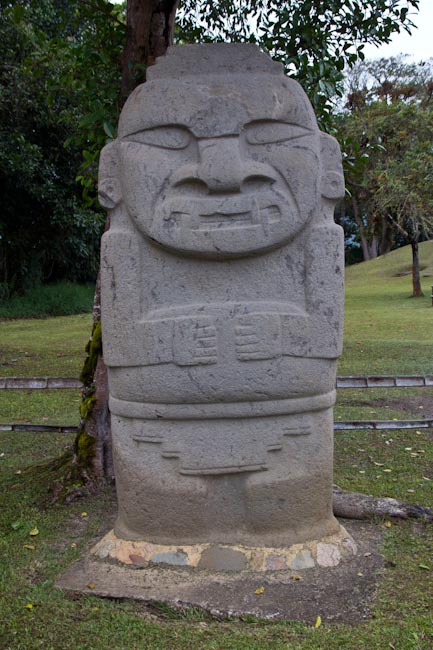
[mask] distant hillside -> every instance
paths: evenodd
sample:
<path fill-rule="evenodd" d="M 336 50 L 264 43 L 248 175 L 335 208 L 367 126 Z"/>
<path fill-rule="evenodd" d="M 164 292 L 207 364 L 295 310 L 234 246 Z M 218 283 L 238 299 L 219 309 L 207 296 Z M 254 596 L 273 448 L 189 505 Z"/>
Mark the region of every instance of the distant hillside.
<path fill-rule="evenodd" d="M 346 284 L 349 289 L 352 286 L 367 285 L 378 282 L 382 284 L 384 280 L 389 280 L 391 285 L 402 288 L 404 286 L 410 287 L 410 280 L 412 260 L 412 254 L 410 244 L 369 261 L 346 267 Z M 424 242 L 419 245 L 421 279 L 424 292 L 433 284 L 433 240 Z"/>

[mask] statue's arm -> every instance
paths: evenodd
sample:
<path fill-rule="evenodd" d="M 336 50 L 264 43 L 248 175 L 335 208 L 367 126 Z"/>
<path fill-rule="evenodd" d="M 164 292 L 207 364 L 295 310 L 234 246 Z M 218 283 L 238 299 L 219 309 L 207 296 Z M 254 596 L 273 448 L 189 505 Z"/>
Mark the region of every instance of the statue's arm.
<path fill-rule="evenodd" d="M 105 363 L 109 366 L 129 365 L 138 351 L 137 324 L 140 318 L 140 289 L 139 285 L 140 271 L 140 252 L 136 236 L 126 228 L 112 228 L 103 235 L 101 245 L 101 317 L 103 336 L 103 351 Z"/>
<path fill-rule="evenodd" d="M 172 316 L 168 314 L 164 317 L 151 316 L 143 317 L 141 301 L 142 289 L 140 282 L 146 280 L 142 278 L 139 241 L 135 233 L 125 229 L 111 229 L 103 235 L 101 249 L 102 299 L 102 319 L 104 350 L 104 360 L 108 366 L 139 366 L 173 362 L 182 366 L 212 364 L 217 362 L 216 337 L 216 330 L 212 320 L 205 316 Z"/>
<path fill-rule="evenodd" d="M 343 233 L 341 227 L 335 224 L 327 224 L 326 226 L 314 228 L 310 231 L 305 251 L 305 275 L 306 315 L 282 316 L 282 351 L 284 355 L 324 358 L 336 358 L 340 356 L 342 348 L 344 296 L 344 256 Z"/>

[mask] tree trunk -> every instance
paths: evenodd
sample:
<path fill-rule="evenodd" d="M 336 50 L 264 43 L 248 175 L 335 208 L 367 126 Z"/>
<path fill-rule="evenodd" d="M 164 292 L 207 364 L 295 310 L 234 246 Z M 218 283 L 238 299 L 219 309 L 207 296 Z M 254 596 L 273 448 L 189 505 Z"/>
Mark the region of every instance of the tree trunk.
<path fill-rule="evenodd" d="M 384 497 L 378 498 L 360 493 L 352 493 L 341 490 L 338 486 L 334 486 L 333 493 L 333 507 L 334 515 L 338 517 L 353 519 L 370 519 L 374 517 L 393 517 L 402 519 L 415 518 L 419 518 L 431 522 L 433 521 L 433 510 L 423 506 L 402 502 L 392 498 Z"/>
<path fill-rule="evenodd" d="M 393 243 L 393 232 L 392 227 L 388 219 L 383 218 L 381 222 L 381 228 L 379 246 L 379 254 L 384 255 L 391 251 Z"/>
<path fill-rule="evenodd" d="M 418 241 L 411 241 L 412 255 L 412 273 L 413 293 L 413 297 L 418 297 L 423 295 L 421 287 L 420 275 L 419 264 L 419 260 Z"/>
<path fill-rule="evenodd" d="M 174 23 L 178 0 L 128 0 L 127 7 L 126 43 L 122 58 L 122 68 L 121 99 L 123 104 L 134 88 L 146 80 L 146 68 L 154 63 L 156 58 L 164 54 L 168 46 L 172 44 Z"/>
<path fill-rule="evenodd" d="M 360 237 L 363 256 L 364 261 L 368 261 L 370 258 L 369 250 L 366 236 L 365 231 L 364 225 L 360 216 L 357 202 L 354 196 L 352 196 L 352 204 L 354 216 L 356 222 L 358 226 Z"/>
<path fill-rule="evenodd" d="M 374 233 L 372 237 L 371 241 L 369 245 L 369 259 L 374 259 L 379 256 L 378 255 L 378 239 L 376 234 Z"/>
<path fill-rule="evenodd" d="M 82 494 L 84 490 L 94 490 L 100 482 L 113 480 L 114 474 L 113 468 L 110 419 L 108 404 L 108 387 L 107 370 L 103 360 L 101 332 L 100 281 L 98 273 L 93 310 L 93 325 L 92 332 L 87 348 L 87 356 L 81 376 L 84 387 L 82 393 L 80 428 L 75 441 L 72 461 L 61 484 L 53 486 L 55 498 L 70 501 Z M 122 58 L 122 74 L 121 97 L 123 103 L 134 88 L 145 80 L 145 71 L 147 66 L 153 64 L 157 56 L 162 56 L 172 42 L 174 21 L 178 0 L 127 0 L 127 24 L 125 49 Z M 107 219 L 106 230 L 110 226 Z"/>

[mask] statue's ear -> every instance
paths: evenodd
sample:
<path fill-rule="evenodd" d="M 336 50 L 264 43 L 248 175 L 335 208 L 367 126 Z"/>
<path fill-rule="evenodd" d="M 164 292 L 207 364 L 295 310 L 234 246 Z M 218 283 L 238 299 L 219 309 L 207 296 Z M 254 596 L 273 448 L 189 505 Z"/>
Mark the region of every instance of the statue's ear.
<path fill-rule="evenodd" d="M 321 136 L 322 175 L 321 186 L 321 193 L 324 198 L 335 200 L 343 198 L 345 189 L 343 172 L 340 147 L 336 139 L 329 135 L 322 133 Z"/>
<path fill-rule="evenodd" d="M 112 209 L 120 203 L 121 199 L 121 189 L 119 177 L 118 160 L 118 155 L 117 142 L 113 141 L 105 146 L 101 151 L 99 164 L 98 187 L 98 196 L 100 205 L 107 209 Z"/>

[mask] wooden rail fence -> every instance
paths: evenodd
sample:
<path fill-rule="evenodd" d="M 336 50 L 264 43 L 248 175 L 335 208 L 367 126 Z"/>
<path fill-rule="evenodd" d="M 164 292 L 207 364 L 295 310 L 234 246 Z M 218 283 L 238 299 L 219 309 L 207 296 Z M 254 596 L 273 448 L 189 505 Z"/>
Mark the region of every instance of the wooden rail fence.
<path fill-rule="evenodd" d="M 424 387 L 433 386 L 433 375 L 399 375 L 393 376 L 387 375 L 379 376 L 338 376 L 336 382 L 336 389 L 353 388 L 415 387 Z M 78 379 L 69 377 L 0 377 L 0 389 L 8 390 L 75 389 L 81 388 L 82 384 Z M 365 420 L 335 421 L 334 426 L 334 431 L 347 430 L 384 430 L 433 428 L 433 419 L 424 418 L 415 420 Z M 0 423 L 0 431 L 16 431 L 75 433 L 79 430 L 77 426 L 36 424 L 28 423 Z"/>
<path fill-rule="evenodd" d="M 433 375 L 401 375 L 393 376 L 385 375 L 381 376 L 371 375 L 372 376 L 337 376 L 336 385 L 336 389 L 349 388 L 370 388 L 393 387 L 418 387 L 433 386 Z M 0 377 L 0 390 L 14 390 L 66 389 L 81 388 L 82 385 L 79 379 L 70 377 Z"/>

